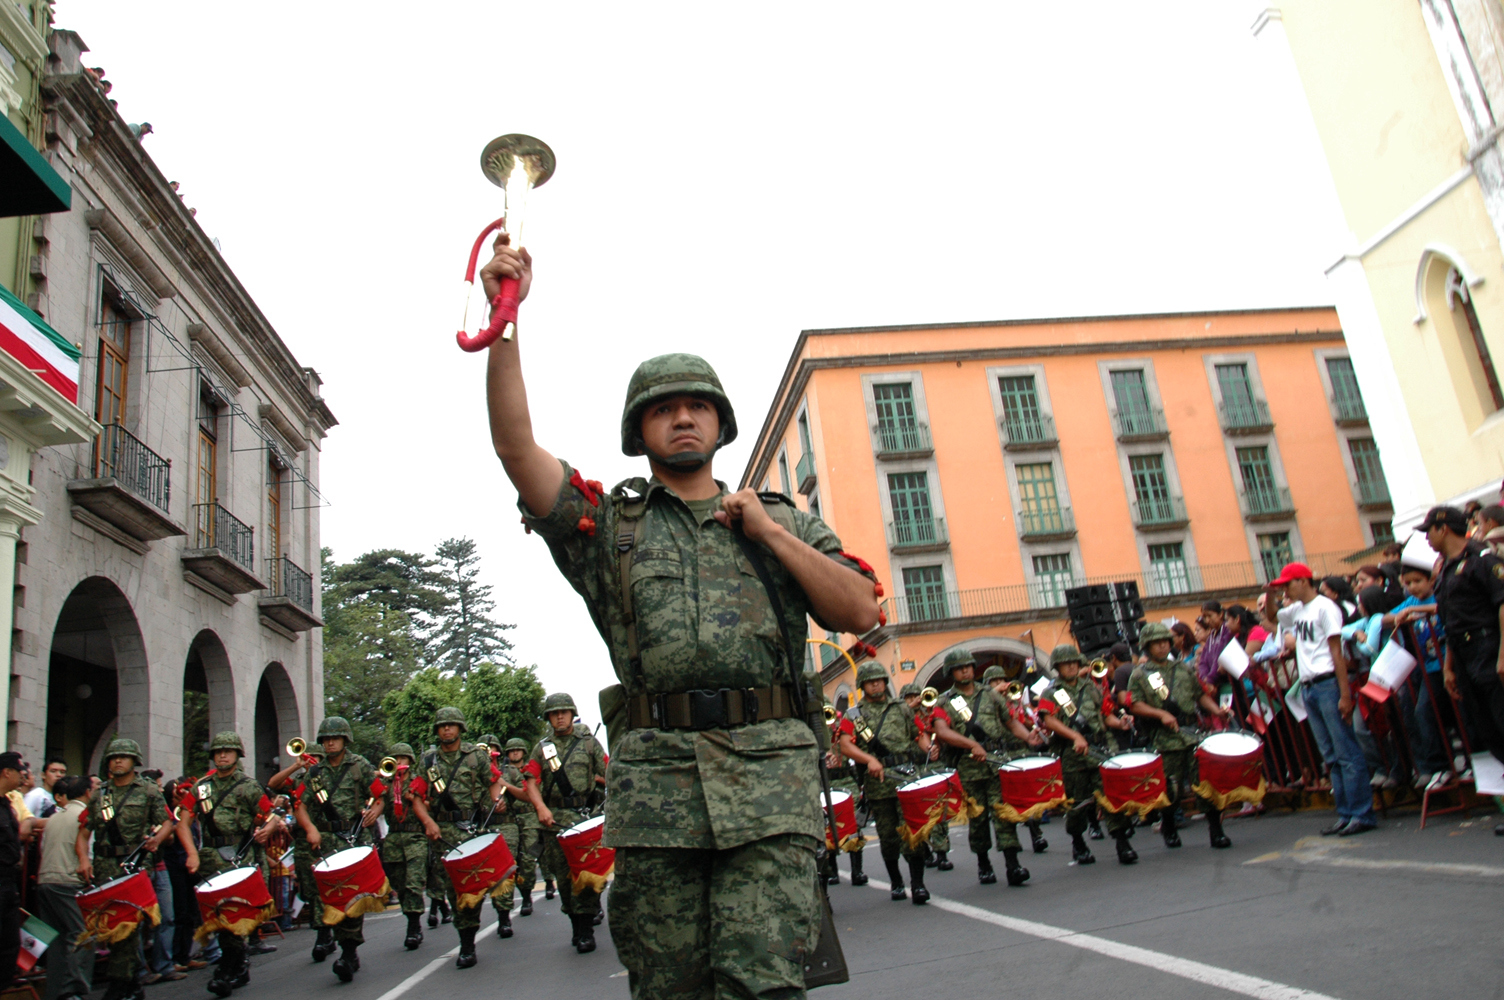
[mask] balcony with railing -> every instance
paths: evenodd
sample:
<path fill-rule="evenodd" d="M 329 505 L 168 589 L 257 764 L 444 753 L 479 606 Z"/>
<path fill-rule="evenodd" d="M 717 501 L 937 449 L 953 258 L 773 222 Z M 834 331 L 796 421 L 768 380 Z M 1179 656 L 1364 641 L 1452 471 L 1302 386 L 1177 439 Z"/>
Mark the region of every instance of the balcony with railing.
<path fill-rule="evenodd" d="M 933 446 L 928 425 L 924 423 L 910 422 L 906 423 L 879 423 L 873 427 L 876 456 L 880 459 L 893 460 L 927 456 L 933 453 Z"/>
<path fill-rule="evenodd" d="M 1117 439 L 1124 442 L 1156 440 L 1167 438 L 1169 433 L 1163 410 L 1158 408 L 1133 410 L 1121 410 L 1113 416 Z"/>
<path fill-rule="evenodd" d="M 949 542 L 944 518 L 910 518 L 888 522 L 887 529 L 889 547 L 894 553 L 932 551 L 948 548 Z"/>
<path fill-rule="evenodd" d="M 796 463 L 796 478 L 799 492 L 807 496 L 814 491 L 817 484 L 817 480 L 812 452 L 806 451 Z"/>
<path fill-rule="evenodd" d="M 192 547 L 184 550 L 182 560 L 185 569 L 228 595 L 267 589 L 267 584 L 255 575 L 253 529 L 237 518 L 218 502 L 192 504 Z"/>
<path fill-rule="evenodd" d="M 1357 482 L 1358 503 L 1362 509 L 1380 509 L 1392 507 L 1391 497 L 1386 482 L 1381 479 L 1368 479 L 1360 478 Z"/>
<path fill-rule="evenodd" d="M 1247 398 L 1239 400 L 1224 401 L 1219 408 L 1220 417 L 1223 429 L 1228 434 L 1249 434 L 1266 432 L 1273 429 L 1273 422 L 1266 402 L 1256 398 Z"/>
<path fill-rule="evenodd" d="M 306 631 L 311 628 L 323 626 L 323 622 L 314 614 L 312 575 L 284 556 L 266 560 L 266 578 L 269 584 L 258 601 L 260 613 L 282 627 L 295 632 Z"/>
<path fill-rule="evenodd" d="M 1043 541 L 1073 537 L 1076 533 L 1076 528 L 1070 507 L 1054 507 L 1030 511 L 1020 512 L 1018 516 L 1019 532 L 1021 539 L 1029 541 Z"/>
<path fill-rule="evenodd" d="M 1346 426 L 1368 424 L 1368 417 L 1363 399 L 1354 386 L 1351 390 L 1340 388 L 1333 392 L 1332 403 L 1333 414 L 1337 423 Z"/>
<path fill-rule="evenodd" d="M 1189 523 L 1183 499 L 1174 496 L 1142 497 L 1131 503 L 1132 512 L 1135 525 L 1141 530 L 1146 531 L 1179 528 Z"/>
<path fill-rule="evenodd" d="M 1295 513 L 1289 489 L 1280 487 L 1266 486 L 1253 489 L 1246 489 L 1240 493 L 1240 503 L 1244 518 L 1251 521 L 1288 519 Z"/>
<path fill-rule="evenodd" d="M 1004 445 L 1006 450 L 1040 450 L 1054 448 L 1058 443 L 1058 437 L 1052 417 L 1044 414 L 1032 414 L 1028 415 L 1005 416 L 1001 422 L 1004 438 Z"/>
<path fill-rule="evenodd" d="M 74 516 L 120 541 L 137 552 L 145 553 L 147 542 L 187 532 L 170 517 L 170 462 L 157 454 L 118 423 L 104 426 L 93 444 L 91 458 L 92 478 L 68 482 L 66 489 L 74 505 Z"/>

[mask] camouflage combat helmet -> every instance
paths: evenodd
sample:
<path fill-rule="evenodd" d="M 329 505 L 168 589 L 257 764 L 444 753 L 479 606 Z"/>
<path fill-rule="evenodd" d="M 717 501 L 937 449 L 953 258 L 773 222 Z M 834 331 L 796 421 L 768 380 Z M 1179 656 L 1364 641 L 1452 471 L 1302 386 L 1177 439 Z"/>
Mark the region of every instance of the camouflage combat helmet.
<path fill-rule="evenodd" d="M 304 751 L 304 756 L 311 756 L 321 760 L 325 758 L 326 755 L 320 743 L 315 742 L 307 745 Z"/>
<path fill-rule="evenodd" d="M 508 739 L 503 747 L 504 751 L 519 750 L 526 752 L 530 750 L 529 744 L 524 739 L 513 737 L 515 738 Z"/>
<path fill-rule="evenodd" d="M 118 738 L 108 744 L 104 756 L 106 760 L 113 757 L 124 756 L 132 758 L 138 766 L 144 762 L 139 745 L 136 741 L 128 739 Z"/>
<path fill-rule="evenodd" d="M 976 661 L 971 651 L 964 650 L 954 650 L 946 655 L 943 668 L 946 675 L 952 674 L 955 669 L 963 667 L 976 665 Z"/>
<path fill-rule="evenodd" d="M 337 716 L 331 716 L 324 719 L 317 730 L 316 741 L 322 743 L 326 738 L 342 737 L 348 742 L 352 742 L 354 738 L 353 731 L 347 719 Z"/>
<path fill-rule="evenodd" d="M 416 755 L 410 745 L 404 742 L 400 742 L 393 745 L 388 752 L 388 756 L 395 757 L 405 756 L 412 760 L 416 760 Z"/>
<path fill-rule="evenodd" d="M 878 680 L 889 681 L 889 675 L 881 663 L 870 661 L 859 665 L 856 678 L 859 685 Z"/>
<path fill-rule="evenodd" d="M 1139 640 L 1140 647 L 1144 647 L 1155 641 L 1171 641 L 1174 635 L 1167 626 L 1160 622 L 1153 622 L 1148 624 L 1140 631 Z"/>
<path fill-rule="evenodd" d="M 1050 667 L 1057 667 L 1063 663 L 1070 662 L 1083 663 L 1084 658 L 1076 646 L 1069 644 L 1060 644 L 1055 647 L 1050 656 Z"/>
<path fill-rule="evenodd" d="M 986 668 L 981 679 L 985 683 L 990 683 L 995 680 L 1007 680 L 1007 674 L 1005 670 L 1001 665 L 993 664 Z"/>
<path fill-rule="evenodd" d="M 449 724 L 457 724 L 462 734 L 467 731 L 465 716 L 460 708 L 452 706 L 446 706 L 438 709 L 435 713 L 433 728 L 435 732 L 440 725 Z"/>
<path fill-rule="evenodd" d="M 501 745 L 499 737 L 492 733 L 488 733 L 479 737 L 478 742 L 494 749 L 499 749 Z"/>
<path fill-rule="evenodd" d="M 900 692 L 900 696 L 906 698 L 912 696 L 916 697 L 922 695 L 922 687 L 916 682 L 912 681 L 902 686 Z"/>
<path fill-rule="evenodd" d="M 562 692 L 557 692 L 547 696 L 543 705 L 543 712 L 545 716 L 555 711 L 566 710 L 577 712 L 578 710 L 570 694 Z"/>
<path fill-rule="evenodd" d="M 645 454 L 641 437 L 641 416 L 651 402 L 674 395 L 687 394 L 704 397 L 714 402 L 720 417 L 720 433 L 715 448 L 731 443 L 737 437 L 737 427 L 732 406 L 715 371 L 704 359 L 691 354 L 675 353 L 652 358 L 639 365 L 629 382 L 621 425 L 622 450 L 624 454 L 634 457 Z"/>
<path fill-rule="evenodd" d="M 211 754 L 218 750 L 228 749 L 237 751 L 243 757 L 245 753 L 244 745 L 239 735 L 234 731 L 221 731 L 214 736 L 210 743 L 209 748 Z"/>

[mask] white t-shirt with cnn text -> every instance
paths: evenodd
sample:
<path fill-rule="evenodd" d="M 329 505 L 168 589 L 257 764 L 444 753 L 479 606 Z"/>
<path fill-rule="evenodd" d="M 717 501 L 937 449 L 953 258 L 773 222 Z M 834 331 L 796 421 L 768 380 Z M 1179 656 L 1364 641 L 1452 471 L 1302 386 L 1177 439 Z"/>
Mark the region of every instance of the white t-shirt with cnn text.
<path fill-rule="evenodd" d="M 1340 637 L 1342 626 L 1342 613 L 1336 604 L 1327 597 L 1318 594 L 1309 602 L 1291 605 L 1280 610 L 1277 616 L 1285 630 L 1293 634 L 1296 640 L 1296 657 L 1299 676 L 1302 682 L 1308 682 L 1333 674 L 1335 667 L 1328 640 L 1334 636 Z"/>

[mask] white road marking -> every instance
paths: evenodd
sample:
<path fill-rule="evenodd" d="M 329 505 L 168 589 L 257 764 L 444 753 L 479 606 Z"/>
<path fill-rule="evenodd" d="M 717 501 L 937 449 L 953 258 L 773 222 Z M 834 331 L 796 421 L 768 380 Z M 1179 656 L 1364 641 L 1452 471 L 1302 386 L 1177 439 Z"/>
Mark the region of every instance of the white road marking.
<path fill-rule="evenodd" d="M 989 910 L 932 895 L 928 905 L 1033 937 L 1079 948 L 1261 1000 L 1337 1000 L 1328 995 L 1087 934 L 1045 924 L 1002 915 Z M 869 884 L 881 890 L 888 890 L 892 886 L 872 878 Z"/>
<path fill-rule="evenodd" d="M 1320 864 L 1338 867 L 1388 872 L 1412 872 L 1424 874 L 1472 877 L 1504 877 L 1504 867 L 1486 865 L 1361 858 L 1344 856 L 1346 852 L 1361 845 L 1310 837 L 1297 840 L 1293 850 L 1282 852 L 1271 852 L 1243 862 L 1245 866 L 1261 864 L 1287 859 L 1307 864 Z"/>
<path fill-rule="evenodd" d="M 380 996 L 377 1000 L 395 1000 L 420 983 L 447 961 L 456 957 L 460 947 L 457 945 L 438 958 L 434 959 L 399 984 Z M 498 922 L 494 921 L 477 930 L 477 937 L 483 937 L 496 927 Z"/>

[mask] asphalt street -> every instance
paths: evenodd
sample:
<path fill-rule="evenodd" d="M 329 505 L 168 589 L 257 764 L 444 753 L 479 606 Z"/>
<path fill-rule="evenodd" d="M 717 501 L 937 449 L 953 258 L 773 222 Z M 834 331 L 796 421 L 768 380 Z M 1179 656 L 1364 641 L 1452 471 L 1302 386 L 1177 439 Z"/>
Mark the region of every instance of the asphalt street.
<path fill-rule="evenodd" d="M 1108 841 L 1091 842 L 1099 855 L 1094 866 L 1072 865 L 1062 822 L 1046 825 L 1049 851 L 1024 857 L 1033 877 L 1026 886 L 979 885 L 963 829 L 952 829 L 954 872 L 927 872 L 933 901 L 925 907 L 890 900 L 875 842 L 866 849 L 867 887 L 833 886 L 830 894 L 852 981 L 815 992 L 819 1000 L 995 996 L 1018 991 L 1053 998 L 1258 996 L 1271 1000 L 1504 996 L 1504 953 L 1498 948 L 1497 923 L 1504 892 L 1504 838 L 1492 835 L 1497 817 L 1434 819 L 1422 832 L 1415 817 L 1386 820 L 1377 831 L 1345 840 L 1318 836 L 1330 813 L 1310 812 L 1228 821 L 1232 850 L 1210 850 L 1203 823 L 1183 830 L 1184 848 L 1169 851 L 1150 829 L 1133 838 L 1141 859 L 1137 866 L 1119 866 Z M 569 944 L 570 924 L 539 892 L 534 915 L 514 918 L 515 937 L 498 940 L 488 907 L 473 970 L 453 967 L 457 936 L 450 925 L 431 930 L 416 953 L 402 949 L 404 922 L 396 911 L 367 917 L 361 971 L 350 985 L 337 982 L 330 965 L 310 961 L 313 933 L 300 929 L 275 942 L 278 952 L 253 958 L 252 982 L 235 997 L 389 1000 L 432 997 L 568 996 L 573 1000 L 628 997 L 626 976 L 610 945 L 609 922 L 598 929 L 599 950 L 579 956 Z M 204 998 L 208 972 L 194 972 L 187 980 L 148 988 L 148 1000 Z"/>

